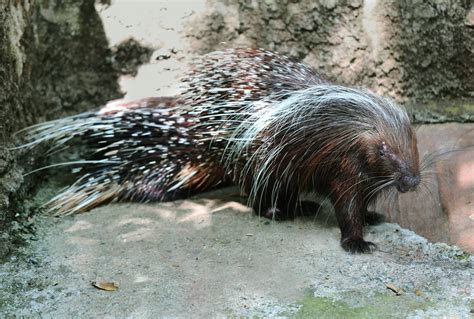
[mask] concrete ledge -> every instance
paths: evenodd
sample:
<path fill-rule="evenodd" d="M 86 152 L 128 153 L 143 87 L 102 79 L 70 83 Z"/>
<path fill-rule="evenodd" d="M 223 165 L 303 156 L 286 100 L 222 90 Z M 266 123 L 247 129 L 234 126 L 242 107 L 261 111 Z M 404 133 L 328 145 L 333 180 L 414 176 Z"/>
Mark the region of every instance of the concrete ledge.
<path fill-rule="evenodd" d="M 61 317 L 131 317 L 138 318 L 169 317 L 316 317 L 323 318 L 385 316 L 404 317 L 468 317 L 473 305 L 474 258 L 455 248 L 442 244 L 433 244 L 393 223 L 366 228 L 366 238 L 378 243 L 378 250 L 371 255 L 349 255 L 339 247 L 339 231 L 331 215 L 322 212 L 318 217 L 279 223 L 253 216 L 232 188 L 208 193 L 190 200 L 153 204 L 117 204 L 99 208 L 85 214 L 58 219 L 44 218 L 39 230 L 42 235 L 23 250 L 23 255 L 0 267 L 1 288 L 0 306 L 2 315 Z M 98 279 L 118 283 L 119 290 L 111 292 L 98 290 L 90 284 Z M 387 285 L 400 292 L 400 296 L 388 289 Z"/>

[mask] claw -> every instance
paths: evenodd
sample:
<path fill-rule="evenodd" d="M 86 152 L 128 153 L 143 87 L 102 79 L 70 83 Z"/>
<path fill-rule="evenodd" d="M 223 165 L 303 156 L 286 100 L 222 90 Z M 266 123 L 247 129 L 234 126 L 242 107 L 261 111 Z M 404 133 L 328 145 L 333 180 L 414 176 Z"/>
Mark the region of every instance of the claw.
<path fill-rule="evenodd" d="M 343 249 L 351 253 L 371 253 L 378 248 L 377 247 L 373 242 L 365 241 L 362 239 L 346 239 L 341 242 L 341 247 L 342 245 Z"/>

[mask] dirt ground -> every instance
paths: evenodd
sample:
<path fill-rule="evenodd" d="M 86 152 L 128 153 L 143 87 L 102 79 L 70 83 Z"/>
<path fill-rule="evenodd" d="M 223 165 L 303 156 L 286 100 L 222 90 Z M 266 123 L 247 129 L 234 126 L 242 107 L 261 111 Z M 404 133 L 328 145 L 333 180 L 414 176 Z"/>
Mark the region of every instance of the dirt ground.
<path fill-rule="evenodd" d="M 115 204 L 95 209 L 85 214 L 62 218 L 45 217 L 39 227 L 39 236 L 8 263 L 0 266 L 0 308 L 3 317 L 16 316 L 63 318 L 72 316 L 82 318 L 145 318 L 168 317 L 178 318 L 241 317 L 269 317 L 370 318 L 405 317 L 422 318 L 441 317 L 468 318 L 474 310 L 474 258 L 455 248 L 442 244 L 432 244 L 417 235 L 394 224 L 384 224 L 366 228 L 366 238 L 377 243 L 378 249 L 373 254 L 353 255 L 344 252 L 339 245 L 340 234 L 330 210 L 324 210 L 315 218 L 302 218 L 286 222 L 272 222 L 252 214 L 234 188 L 211 192 L 192 199 L 166 203 L 144 204 Z M 119 288 L 115 291 L 104 291 L 93 287 L 92 282 L 115 282 Z"/>

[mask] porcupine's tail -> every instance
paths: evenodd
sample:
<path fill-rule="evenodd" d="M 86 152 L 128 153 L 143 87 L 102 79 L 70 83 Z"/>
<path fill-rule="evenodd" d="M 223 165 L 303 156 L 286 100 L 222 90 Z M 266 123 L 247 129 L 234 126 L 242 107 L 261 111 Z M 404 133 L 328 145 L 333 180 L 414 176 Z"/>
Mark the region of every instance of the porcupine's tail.
<path fill-rule="evenodd" d="M 89 210 L 97 206 L 108 202 L 126 200 L 141 202 L 169 200 L 219 184 L 224 178 L 224 171 L 220 166 L 209 160 L 203 161 L 197 152 L 195 139 L 190 128 L 195 120 L 187 114 L 181 115 L 173 108 L 180 102 L 176 98 L 148 98 L 141 100 L 127 103 L 119 101 L 107 105 L 96 112 L 89 112 L 32 126 L 22 131 L 28 142 L 17 148 L 30 148 L 42 142 L 51 142 L 51 152 L 67 148 L 72 140 L 86 147 L 85 159 L 80 161 L 55 164 L 50 166 L 75 165 L 75 171 L 82 174 L 77 181 L 45 204 L 48 210 L 56 215 L 65 215 Z"/>

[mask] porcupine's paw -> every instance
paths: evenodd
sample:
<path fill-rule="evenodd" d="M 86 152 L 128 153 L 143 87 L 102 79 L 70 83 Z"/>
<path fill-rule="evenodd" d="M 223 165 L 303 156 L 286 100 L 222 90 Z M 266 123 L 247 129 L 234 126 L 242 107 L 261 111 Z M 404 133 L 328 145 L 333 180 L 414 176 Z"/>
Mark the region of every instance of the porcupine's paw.
<path fill-rule="evenodd" d="M 365 215 L 365 223 L 368 225 L 377 225 L 382 223 L 386 221 L 386 219 L 384 215 L 372 211 L 368 211 Z"/>
<path fill-rule="evenodd" d="M 361 238 L 355 239 L 348 238 L 341 241 L 341 245 L 344 250 L 351 253 L 370 253 L 374 251 L 377 247 L 373 242 L 365 241 Z"/>

